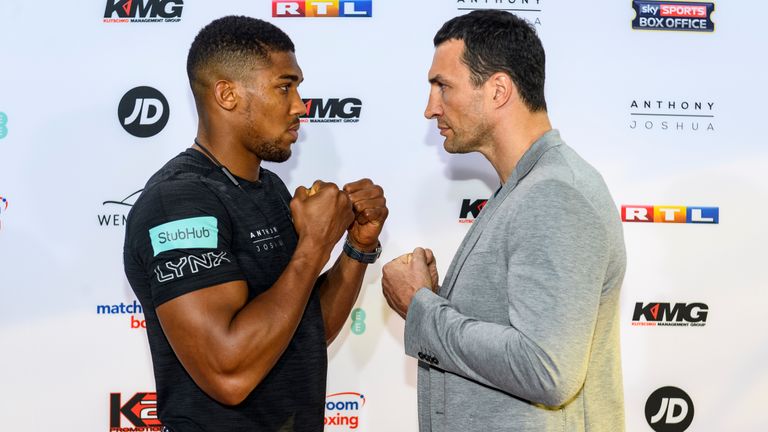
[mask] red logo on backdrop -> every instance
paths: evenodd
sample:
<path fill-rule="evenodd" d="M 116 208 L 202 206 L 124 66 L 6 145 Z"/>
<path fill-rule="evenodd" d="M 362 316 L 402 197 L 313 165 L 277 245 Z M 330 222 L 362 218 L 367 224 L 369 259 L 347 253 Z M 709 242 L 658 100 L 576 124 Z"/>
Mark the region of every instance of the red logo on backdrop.
<path fill-rule="evenodd" d="M 162 426 L 157 415 L 157 398 L 156 393 L 140 392 L 135 394 L 123 404 L 121 400 L 122 393 L 110 393 L 110 431 L 128 432 L 149 431 L 162 431 Z M 122 421 L 123 417 L 130 425 L 127 427 L 122 427 Z"/>

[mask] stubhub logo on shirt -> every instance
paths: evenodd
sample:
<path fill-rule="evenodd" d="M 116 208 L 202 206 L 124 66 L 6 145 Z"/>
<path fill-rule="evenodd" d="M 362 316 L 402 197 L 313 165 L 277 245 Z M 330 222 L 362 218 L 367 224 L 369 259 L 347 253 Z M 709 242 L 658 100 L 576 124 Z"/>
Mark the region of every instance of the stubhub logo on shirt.
<path fill-rule="evenodd" d="M 165 223 L 150 229 L 149 232 L 151 242 L 155 256 L 166 251 L 178 249 L 186 249 L 199 248 L 216 249 L 218 246 L 218 222 L 216 218 L 211 216 L 199 217 L 183 219 Z"/>

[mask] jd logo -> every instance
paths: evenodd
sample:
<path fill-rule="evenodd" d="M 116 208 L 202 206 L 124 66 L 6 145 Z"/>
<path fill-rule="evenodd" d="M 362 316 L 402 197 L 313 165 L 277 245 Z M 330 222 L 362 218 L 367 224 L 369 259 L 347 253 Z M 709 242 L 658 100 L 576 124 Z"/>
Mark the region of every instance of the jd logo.
<path fill-rule="evenodd" d="M 144 138 L 153 136 L 161 132 L 169 120 L 169 105 L 164 95 L 154 88 L 145 86 L 141 86 L 132 89 L 125 94 L 121 100 L 118 107 L 118 116 L 121 126 L 129 133 L 134 136 Z"/>
<path fill-rule="evenodd" d="M 657 432 L 683 432 L 691 425 L 694 415 L 694 407 L 691 398 L 682 390 L 676 387 L 667 386 L 669 387 L 663 387 L 653 392 L 648 399 L 645 406 L 645 416 L 648 423 L 653 430 Z"/>
<path fill-rule="evenodd" d="M 152 393 L 138 392 L 122 406 L 121 403 L 121 393 L 110 393 L 110 429 L 115 428 L 121 428 L 121 415 L 125 417 L 134 427 L 141 427 L 160 426 L 161 424 L 157 415 L 157 400 L 156 393 Z"/>

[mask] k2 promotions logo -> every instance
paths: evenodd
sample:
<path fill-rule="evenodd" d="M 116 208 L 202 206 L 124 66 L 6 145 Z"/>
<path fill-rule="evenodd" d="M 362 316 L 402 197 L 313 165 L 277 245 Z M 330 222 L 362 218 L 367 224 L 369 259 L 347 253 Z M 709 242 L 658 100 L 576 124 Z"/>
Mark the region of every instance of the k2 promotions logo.
<path fill-rule="evenodd" d="M 5 113 L 0 111 L 0 139 L 2 139 L 6 137 L 8 133 L 7 122 L 8 119 L 6 114 Z"/>
<path fill-rule="evenodd" d="M 501 10 L 515 13 L 522 18 L 526 19 L 532 24 L 536 26 L 542 26 L 540 15 L 542 11 L 542 0 L 456 0 L 457 10 L 462 11 L 485 10 Z"/>
<path fill-rule="evenodd" d="M 119 104 L 118 109 L 118 118 L 122 127 L 129 133 L 134 136 L 142 138 L 150 137 L 156 135 L 161 132 L 168 122 L 170 109 L 168 102 L 162 93 L 152 87 L 144 86 L 140 86 L 130 90 L 124 95 Z"/>
<path fill-rule="evenodd" d="M 103 21 L 105 23 L 145 23 L 168 22 L 180 22 L 184 4 L 184 0 L 106 0 L 106 6 Z"/>
<path fill-rule="evenodd" d="M 459 216 L 459 223 L 468 223 L 470 224 L 474 222 L 474 219 L 478 217 L 481 211 L 487 203 L 488 199 L 464 199 L 462 202 L 461 208 Z"/>
<path fill-rule="evenodd" d="M 326 396 L 325 412 L 325 418 L 324 422 L 326 431 L 333 431 L 356 430 L 359 426 L 359 415 L 360 411 L 366 402 L 365 395 L 354 392 L 342 392 L 340 393 L 330 394 Z"/>
<path fill-rule="evenodd" d="M 707 304 L 703 303 L 651 303 L 645 304 L 639 301 L 635 306 L 632 321 L 632 326 L 647 327 L 702 327 L 706 325 L 709 310 Z"/>
<path fill-rule="evenodd" d="M 372 0 L 272 0 L 272 16 L 284 18 L 318 18 L 323 17 L 356 18 L 361 18 L 372 17 Z"/>
<path fill-rule="evenodd" d="M 157 400 L 156 393 L 142 392 L 134 394 L 129 400 L 122 404 L 121 399 L 121 393 L 110 393 L 110 431 L 130 432 L 149 431 L 161 431 L 162 427 L 157 414 Z M 125 418 L 131 426 L 125 427 L 123 425 L 122 418 Z"/>
<path fill-rule="evenodd" d="M 305 123 L 357 123 L 360 119 L 362 108 L 362 100 L 355 98 L 346 98 L 342 99 L 336 98 L 327 99 L 313 98 L 303 100 L 307 111 L 300 118 L 300 122 Z"/>
<path fill-rule="evenodd" d="M 632 23 L 632 28 L 636 30 L 657 30 L 703 32 L 712 32 L 716 29 L 711 17 L 715 7 L 714 3 L 706 2 L 677 2 L 633 0 L 631 5 L 635 11 L 635 17 Z"/>
<path fill-rule="evenodd" d="M 653 99 L 633 99 L 628 108 L 630 117 L 629 128 L 636 131 L 655 131 L 684 133 L 715 132 L 716 106 L 714 101 L 705 99 L 677 100 L 655 98 Z"/>
<path fill-rule="evenodd" d="M 689 395 L 677 387 L 667 386 L 659 389 L 653 392 L 648 399 L 645 406 L 645 418 L 652 429 L 657 432 L 683 432 L 691 425 L 694 415 L 694 405 Z"/>

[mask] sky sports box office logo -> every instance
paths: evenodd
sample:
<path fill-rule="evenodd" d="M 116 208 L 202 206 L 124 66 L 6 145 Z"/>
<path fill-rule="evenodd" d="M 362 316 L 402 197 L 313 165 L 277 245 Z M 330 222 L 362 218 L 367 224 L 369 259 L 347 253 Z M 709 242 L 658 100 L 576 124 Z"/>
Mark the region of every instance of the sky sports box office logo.
<path fill-rule="evenodd" d="M 632 28 L 636 30 L 657 30 L 703 32 L 713 32 L 715 28 L 711 16 L 715 8 L 714 3 L 704 2 L 673 2 L 653 1 L 633 0 L 632 6 L 635 11 L 635 17 L 632 23 Z"/>
<path fill-rule="evenodd" d="M 284 18 L 321 18 L 325 17 L 352 18 L 361 18 L 372 17 L 372 0 L 272 0 L 272 16 Z"/>

